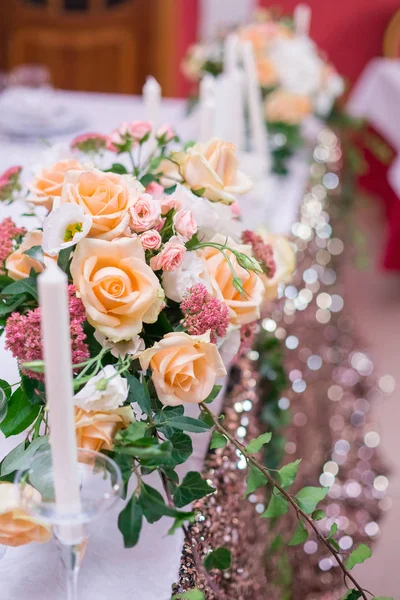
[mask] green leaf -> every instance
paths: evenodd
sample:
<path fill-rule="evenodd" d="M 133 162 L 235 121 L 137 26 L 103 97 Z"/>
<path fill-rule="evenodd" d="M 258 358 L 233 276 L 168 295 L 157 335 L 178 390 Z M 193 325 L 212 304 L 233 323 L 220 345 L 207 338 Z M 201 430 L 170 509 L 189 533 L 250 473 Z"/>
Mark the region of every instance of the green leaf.
<path fill-rule="evenodd" d="M 284 466 L 278 471 L 280 478 L 281 487 L 285 488 L 289 487 L 294 481 L 296 477 L 297 473 L 301 460 L 302 459 L 297 460 Z"/>
<path fill-rule="evenodd" d="M 210 430 L 210 426 L 201 420 L 190 417 L 187 417 L 183 415 L 172 416 L 164 410 L 155 416 L 155 423 L 157 427 L 161 427 L 167 425 L 171 428 L 194 433 L 202 433 Z"/>
<path fill-rule="evenodd" d="M 133 442 L 129 442 L 121 444 L 121 442 L 116 443 L 114 447 L 115 452 L 135 457 L 141 460 L 146 467 L 164 465 L 162 464 L 170 459 L 172 452 L 172 445 L 170 441 L 159 443 L 157 439 L 153 437 L 145 437 L 137 440 Z"/>
<path fill-rule="evenodd" d="M 141 505 L 137 497 L 134 494 L 119 515 L 118 520 L 118 527 L 123 536 L 125 548 L 131 548 L 135 546 L 139 539 L 142 526 L 143 517 L 143 513 Z"/>
<path fill-rule="evenodd" d="M 275 553 L 279 551 L 285 543 L 284 540 L 283 536 L 279 533 L 273 540 L 270 546 L 269 551 L 271 553 Z"/>
<path fill-rule="evenodd" d="M 2 294 L 10 296 L 14 296 L 26 293 L 31 296 L 36 300 L 38 300 L 37 285 L 37 281 L 36 277 L 30 277 L 18 280 L 8 285 L 3 289 Z"/>
<path fill-rule="evenodd" d="M 202 197 L 204 194 L 206 190 L 206 188 L 202 188 L 194 189 L 192 188 L 191 190 L 193 194 L 194 194 L 199 197 Z"/>
<path fill-rule="evenodd" d="M 330 530 L 329 537 L 330 537 L 336 534 L 338 530 L 338 525 L 335 523 L 333 523 Z"/>
<path fill-rule="evenodd" d="M 141 493 L 139 499 L 143 512 L 143 514 L 149 523 L 153 523 L 159 520 L 163 516 L 169 516 L 175 518 L 181 518 L 186 517 L 191 520 L 194 512 L 181 512 L 172 507 L 169 507 L 165 502 L 161 494 L 155 489 L 148 485 L 143 483 L 141 487 Z"/>
<path fill-rule="evenodd" d="M 189 140 L 184 143 L 184 151 L 185 151 L 194 146 L 197 143 L 193 140 Z"/>
<path fill-rule="evenodd" d="M 278 492 L 273 491 L 269 504 L 266 510 L 262 513 L 261 517 L 266 518 L 275 518 L 283 515 L 288 512 L 288 501 Z"/>
<path fill-rule="evenodd" d="M 340 551 L 340 547 L 336 540 L 332 537 L 328 537 L 328 541 L 338 552 Z"/>
<path fill-rule="evenodd" d="M 33 379 L 24 375 L 21 375 L 21 386 L 29 401 L 33 405 L 45 405 L 45 390 L 44 383 L 35 379 Z"/>
<path fill-rule="evenodd" d="M 27 300 L 26 294 L 22 294 L 12 298 L 4 299 L 7 301 L 0 301 L 0 317 L 4 317 L 8 315 L 13 312 L 17 308 Z"/>
<path fill-rule="evenodd" d="M 231 552 L 228 548 L 224 547 L 220 547 L 206 555 L 203 563 L 208 572 L 213 569 L 224 570 L 230 568 L 231 564 Z"/>
<path fill-rule="evenodd" d="M 251 465 L 248 470 L 246 491 L 245 492 L 245 497 L 252 493 L 262 486 L 266 485 L 267 481 L 265 476 L 258 468 L 253 465 Z"/>
<path fill-rule="evenodd" d="M 192 441 L 190 437 L 184 433 L 180 432 L 174 432 L 172 436 L 168 440 L 172 443 L 173 448 L 171 456 L 174 467 L 176 465 L 185 463 L 187 459 L 191 456 L 193 452 L 193 448 Z"/>
<path fill-rule="evenodd" d="M 220 392 L 222 388 L 222 385 L 214 385 L 210 394 L 209 395 L 203 402 L 207 404 L 212 402 L 218 395 Z"/>
<path fill-rule="evenodd" d="M 130 403 L 137 402 L 143 413 L 150 417 L 152 413 L 151 408 L 151 404 L 150 395 L 148 389 L 147 384 L 145 379 L 141 382 L 134 376 L 130 374 L 126 374 L 125 376 L 128 382 L 129 390 L 128 400 Z"/>
<path fill-rule="evenodd" d="M 61 270 L 68 274 L 69 272 L 69 262 L 74 248 L 72 245 L 71 247 L 65 248 L 60 250 L 57 261 L 57 264 Z"/>
<path fill-rule="evenodd" d="M 175 191 L 177 187 L 177 184 L 175 184 L 169 187 L 164 189 L 164 193 L 168 195 L 172 195 Z"/>
<path fill-rule="evenodd" d="M 150 173 L 146 173 L 140 180 L 140 182 L 145 188 L 152 182 L 156 179 L 154 175 Z"/>
<path fill-rule="evenodd" d="M 316 521 L 320 521 L 321 520 L 326 516 L 324 511 L 319 509 L 316 509 L 311 515 L 312 519 Z"/>
<path fill-rule="evenodd" d="M 308 514 L 312 513 L 316 508 L 319 502 L 323 500 L 326 496 L 329 490 L 330 489 L 326 487 L 324 488 L 308 486 L 301 489 L 295 496 L 301 509 Z"/>
<path fill-rule="evenodd" d="M 31 405 L 22 388 L 18 388 L 11 397 L 8 402 L 8 408 L 6 417 L 0 424 L 0 429 L 6 437 L 22 433 L 25 429 L 31 425 L 36 418 L 41 408 L 39 405 Z"/>
<path fill-rule="evenodd" d="M 357 600 L 362 597 L 362 593 L 357 590 L 353 589 L 348 591 L 343 599 L 344 600 Z"/>
<path fill-rule="evenodd" d="M 201 476 L 197 471 L 191 471 L 186 474 L 181 484 L 176 489 L 173 497 L 176 507 L 181 508 L 192 502 L 205 496 L 215 491 L 215 488 L 211 487 Z"/>
<path fill-rule="evenodd" d="M 195 514 L 193 513 L 192 517 L 183 516 L 183 517 L 180 516 L 176 518 L 175 519 L 173 524 L 168 531 L 168 535 L 173 535 L 177 529 L 180 529 L 186 522 L 193 523 L 195 520 Z"/>
<path fill-rule="evenodd" d="M 199 590 L 195 589 L 181 593 L 175 594 L 172 598 L 171 600 L 205 600 L 204 594 Z"/>
<path fill-rule="evenodd" d="M 29 468 L 33 457 L 39 450 L 41 451 L 49 449 L 48 436 L 37 437 L 25 450 L 25 441 L 22 442 L 11 451 L 4 459 L 1 464 L 1 476 L 3 477 L 17 470 Z"/>
<path fill-rule="evenodd" d="M 302 519 L 299 519 L 295 530 L 292 537 L 287 545 L 291 546 L 295 546 L 301 544 L 307 540 L 308 536 L 308 532 L 306 527 Z"/>
<path fill-rule="evenodd" d="M 128 172 L 126 168 L 123 164 L 119 163 L 113 163 L 110 169 L 107 169 L 106 172 L 111 172 L 119 174 L 127 174 Z"/>
<path fill-rule="evenodd" d="M 36 245 L 23 252 L 23 254 L 25 254 L 34 260 L 38 262 L 43 266 L 44 266 L 44 255 L 42 247 L 40 245 Z"/>
<path fill-rule="evenodd" d="M 227 444 L 228 440 L 225 435 L 222 434 L 217 431 L 213 431 L 210 445 L 210 449 L 216 449 L 224 447 Z"/>
<path fill-rule="evenodd" d="M 124 486 L 122 497 L 124 499 L 126 498 L 128 489 L 128 484 L 132 474 L 133 468 L 133 459 L 129 455 L 108 451 L 103 451 L 109 456 L 116 462 L 120 469 Z"/>
<path fill-rule="evenodd" d="M 135 421 L 128 426 L 128 428 L 118 432 L 115 437 L 115 440 L 117 443 L 126 444 L 134 443 L 138 440 L 140 440 L 146 436 L 147 429 L 148 427 L 146 422 L 139 421 Z"/>
<path fill-rule="evenodd" d="M 9 383 L 6 381 L 2 379 L 0 379 L 0 388 L 3 389 L 4 392 L 7 399 L 9 399 L 11 396 L 12 388 L 11 388 Z"/>
<path fill-rule="evenodd" d="M 360 543 L 357 548 L 352 551 L 346 562 L 346 568 L 350 570 L 356 565 L 364 562 L 364 561 L 372 556 L 372 552 L 370 548 L 364 544 Z"/>
<path fill-rule="evenodd" d="M 264 444 L 268 444 L 271 440 L 272 436 L 272 432 L 267 432 L 250 441 L 248 445 L 246 447 L 247 452 L 251 454 L 258 453 L 261 449 Z"/>

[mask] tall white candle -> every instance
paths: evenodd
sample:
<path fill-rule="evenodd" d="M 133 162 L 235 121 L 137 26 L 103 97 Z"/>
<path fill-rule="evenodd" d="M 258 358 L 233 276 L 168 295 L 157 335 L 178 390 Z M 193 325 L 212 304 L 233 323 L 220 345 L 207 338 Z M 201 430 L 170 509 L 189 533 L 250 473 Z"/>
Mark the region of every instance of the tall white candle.
<path fill-rule="evenodd" d="M 161 124 L 161 87 L 157 81 L 153 76 L 149 76 L 147 79 L 142 91 L 145 108 L 146 119 L 152 122 L 156 130 Z"/>
<path fill-rule="evenodd" d="M 224 72 L 229 74 L 233 72 L 237 69 L 238 63 L 238 42 L 239 42 L 237 34 L 231 32 L 226 38 L 224 44 Z"/>
<path fill-rule="evenodd" d="M 199 95 L 200 102 L 210 100 L 215 100 L 216 90 L 216 78 L 210 74 L 206 73 L 200 82 Z"/>
<path fill-rule="evenodd" d="M 294 14 L 294 23 L 296 34 L 300 36 L 309 36 L 311 20 L 311 13 L 312 15 L 311 7 L 306 4 L 299 4 L 295 7 Z"/>
<path fill-rule="evenodd" d="M 215 100 L 209 99 L 205 99 L 207 100 L 201 101 L 199 109 L 200 111 L 199 121 L 200 127 L 200 131 L 199 138 L 201 142 L 206 142 L 215 136 L 215 130 L 216 108 Z"/>
<path fill-rule="evenodd" d="M 59 511 L 68 513 L 79 511 L 80 505 L 79 478 L 73 397 L 73 383 L 69 317 L 67 283 L 67 276 L 55 263 L 51 263 L 38 278 L 38 285 L 41 314 L 41 324 L 43 343 L 43 354 L 45 366 L 46 399 L 49 412 L 50 436 L 56 501 Z M 75 526 L 69 528 L 66 524 L 63 528 L 63 537 L 75 537 L 79 532 Z"/>
<path fill-rule="evenodd" d="M 246 96 L 248 107 L 251 142 L 251 150 L 261 156 L 268 157 L 267 133 L 263 113 L 263 104 L 261 90 L 259 83 L 254 55 L 252 45 L 250 41 L 246 41 L 241 43 L 241 49 L 245 74 L 245 82 Z"/>

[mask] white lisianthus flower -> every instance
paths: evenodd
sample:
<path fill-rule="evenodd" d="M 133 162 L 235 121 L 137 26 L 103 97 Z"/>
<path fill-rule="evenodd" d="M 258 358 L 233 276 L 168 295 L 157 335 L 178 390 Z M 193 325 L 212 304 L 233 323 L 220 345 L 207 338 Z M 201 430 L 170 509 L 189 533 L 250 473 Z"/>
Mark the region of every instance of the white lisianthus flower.
<path fill-rule="evenodd" d="M 115 410 L 124 404 L 128 396 L 128 383 L 126 379 L 119 375 L 114 366 L 107 364 L 97 375 L 90 379 L 78 393 L 74 397 L 74 402 L 76 406 L 88 412 L 95 411 L 107 412 Z"/>
<path fill-rule="evenodd" d="M 114 357 L 124 359 L 128 355 L 135 359 L 141 352 L 145 351 L 145 344 L 142 338 L 138 335 L 134 336 L 131 340 L 123 340 L 115 343 L 108 339 L 104 334 L 97 330 L 96 330 L 94 334 L 95 339 L 99 342 L 102 347 L 109 349 L 111 353 Z"/>
<path fill-rule="evenodd" d="M 295 94 L 312 96 L 317 92 L 321 86 L 324 64 L 323 60 L 318 56 L 315 44 L 307 38 L 296 38 L 281 39 L 277 40 L 271 48 L 269 57 L 277 72 L 279 77 L 280 85 L 286 90 Z"/>
<path fill-rule="evenodd" d="M 63 249 L 75 245 L 82 239 L 87 236 L 92 226 L 92 217 L 84 213 L 83 207 L 72 204 L 64 204 L 52 210 L 43 222 L 43 235 L 42 246 L 45 253 L 50 256 L 55 256 Z"/>
<path fill-rule="evenodd" d="M 196 252 L 188 251 L 185 255 L 181 266 L 173 271 L 163 271 L 162 284 L 166 297 L 176 302 L 180 303 L 189 288 L 200 283 L 206 286 L 209 291 L 211 291 L 211 285 L 209 281 L 208 271 L 205 262 L 198 256 Z"/>

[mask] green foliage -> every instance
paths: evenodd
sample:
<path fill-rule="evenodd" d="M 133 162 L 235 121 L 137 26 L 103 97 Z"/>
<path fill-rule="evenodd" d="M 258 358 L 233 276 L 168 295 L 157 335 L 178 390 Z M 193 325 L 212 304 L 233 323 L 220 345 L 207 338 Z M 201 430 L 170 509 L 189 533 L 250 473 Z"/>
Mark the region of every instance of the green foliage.
<path fill-rule="evenodd" d="M 161 494 L 154 488 L 146 484 L 142 483 L 139 499 L 144 516 L 149 523 L 153 523 L 159 520 L 163 516 L 167 516 L 175 518 L 182 518 L 186 517 L 190 520 L 193 516 L 193 512 L 182 512 L 177 510 L 173 507 L 168 506 L 165 502 Z"/>
<path fill-rule="evenodd" d="M 45 405 L 45 388 L 44 383 L 36 379 L 33 379 L 25 375 L 21 375 L 21 386 L 30 404 L 35 405 Z"/>
<path fill-rule="evenodd" d="M 271 496 L 270 501 L 266 510 L 262 513 L 261 517 L 266 518 L 275 518 L 283 515 L 288 512 L 288 501 L 284 498 L 280 492 L 274 490 Z"/>
<path fill-rule="evenodd" d="M 38 405 L 32 405 L 21 387 L 14 392 L 8 402 L 8 407 L 6 417 L 0 424 L 0 429 L 6 437 L 22 433 L 25 429 L 31 425 L 38 415 L 41 407 Z"/>
<path fill-rule="evenodd" d="M 357 548 L 352 551 L 346 562 L 346 568 L 350 570 L 356 565 L 362 563 L 366 560 L 372 556 L 372 552 L 370 548 L 362 543 L 357 546 Z"/>
<path fill-rule="evenodd" d="M 297 525 L 292 537 L 287 545 L 291 546 L 295 546 L 303 543 L 307 540 L 308 536 L 308 531 L 301 517 L 298 521 Z"/>
<path fill-rule="evenodd" d="M 147 384 L 144 377 L 141 383 L 134 375 L 127 373 L 124 375 L 127 379 L 129 388 L 128 401 L 130 403 L 137 402 L 139 406 L 143 413 L 150 417 L 152 413 L 151 406 L 151 401 L 149 392 Z"/>
<path fill-rule="evenodd" d="M 248 469 L 247 478 L 247 484 L 245 493 L 245 497 L 246 497 L 255 491 L 262 486 L 266 485 L 267 481 L 265 476 L 256 466 L 250 465 Z"/>
<path fill-rule="evenodd" d="M 124 542 L 124 546 L 127 548 L 131 548 L 135 546 L 139 539 L 142 526 L 143 516 L 143 512 L 141 504 L 135 494 L 134 494 L 119 515 L 118 520 L 118 526 L 123 536 Z"/>
<path fill-rule="evenodd" d="M 9 315 L 26 302 L 27 298 L 27 294 L 20 294 L 20 295 L 9 297 L 11 298 L 5 298 L 0 301 L 0 317 L 6 317 Z"/>
<path fill-rule="evenodd" d="M 199 590 L 195 589 L 186 592 L 180 593 L 174 595 L 171 600 L 205 600 L 204 594 Z"/>
<path fill-rule="evenodd" d="M 326 496 L 330 488 L 324 488 L 309 486 L 303 488 L 298 492 L 296 494 L 296 498 L 299 506 L 305 513 L 309 514 L 313 512 L 316 508 L 319 502 L 323 500 Z"/>
<path fill-rule="evenodd" d="M 267 432 L 250 441 L 248 445 L 246 447 L 247 452 L 250 454 L 258 453 L 264 445 L 269 443 L 270 442 L 272 437 L 272 433 L 271 432 Z"/>
<path fill-rule="evenodd" d="M 40 245 L 36 245 L 23 252 L 23 254 L 25 254 L 34 260 L 38 262 L 43 266 L 44 266 L 44 255 L 42 247 Z"/>
<path fill-rule="evenodd" d="M 288 488 L 294 481 L 296 477 L 297 473 L 301 460 L 300 458 L 295 461 L 287 464 L 282 467 L 278 472 L 280 480 L 281 486 L 284 488 Z"/>
<path fill-rule="evenodd" d="M 350 590 L 349 590 L 344 597 L 343 600 L 356 600 L 362 597 L 362 593 L 357 590 L 354 589 Z"/>
<path fill-rule="evenodd" d="M 4 392 L 7 399 L 9 399 L 11 396 L 12 389 L 11 388 L 7 381 L 0 379 L 0 387 Z"/>
<path fill-rule="evenodd" d="M 7 286 L 1 291 L 4 296 L 18 296 L 24 294 L 31 296 L 34 300 L 38 301 L 37 282 L 37 276 L 29 276 L 29 277 L 15 281 Z"/>
<path fill-rule="evenodd" d="M 313 520 L 317 521 L 321 520 L 326 516 L 324 511 L 319 509 L 316 509 L 311 515 L 311 516 Z"/>
<path fill-rule="evenodd" d="M 226 446 L 228 440 L 225 435 L 222 434 L 217 431 L 213 431 L 210 445 L 210 449 L 218 449 Z"/>
<path fill-rule="evenodd" d="M 220 547 L 207 554 L 203 562 L 203 563 L 208 572 L 212 570 L 212 569 L 225 570 L 231 567 L 231 553 L 229 549 L 225 547 Z"/>
<path fill-rule="evenodd" d="M 157 428 L 162 427 L 166 425 L 171 428 L 194 433 L 202 433 L 210 430 L 210 426 L 202 420 L 184 416 L 181 412 L 174 412 L 174 409 L 171 410 L 167 408 L 155 415 L 154 422 Z"/>
<path fill-rule="evenodd" d="M 191 471 L 186 474 L 181 484 L 176 489 L 173 497 L 174 503 L 178 508 L 182 508 L 188 504 L 209 494 L 215 492 L 215 488 L 211 487 L 201 476 L 199 472 Z"/>
<path fill-rule="evenodd" d="M 25 441 L 22 442 L 10 451 L 8 455 L 3 460 L 1 464 L 1 472 L 0 470 L 1 478 L 20 469 L 25 469 L 29 467 L 34 456 L 39 450 L 43 451 L 49 448 L 48 436 L 43 436 L 35 439 L 29 444 Z"/>
<path fill-rule="evenodd" d="M 186 434 L 179 431 L 175 431 L 169 438 L 169 440 L 172 445 L 172 450 L 171 457 L 166 464 L 171 467 L 174 467 L 180 464 L 185 463 L 188 458 L 192 455 L 193 449 L 192 441 L 190 437 Z"/>
<path fill-rule="evenodd" d="M 113 163 L 111 167 L 111 168 L 105 170 L 105 172 L 110 172 L 123 175 L 128 173 L 128 171 L 124 165 L 120 163 Z"/>
<path fill-rule="evenodd" d="M 168 531 L 168 535 L 173 535 L 177 529 L 179 529 L 186 523 L 193 523 L 195 520 L 195 515 L 193 512 L 192 516 L 180 516 L 176 518 L 175 519 L 173 524 Z"/>
<path fill-rule="evenodd" d="M 203 402 L 207 404 L 210 403 L 217 397 L 220 392 L 222 388 L 222 385 L 214 385 L 212 390 L 208 397 Z"/>

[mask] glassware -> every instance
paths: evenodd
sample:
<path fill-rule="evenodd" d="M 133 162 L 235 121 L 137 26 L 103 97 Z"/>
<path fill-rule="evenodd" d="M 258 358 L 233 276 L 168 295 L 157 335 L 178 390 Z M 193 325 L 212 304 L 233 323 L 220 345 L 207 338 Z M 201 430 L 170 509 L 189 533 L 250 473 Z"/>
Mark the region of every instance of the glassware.
<path fill-rule="evenodd" d="M 97 519 L 105 512 L 112 508 L 121 494 L 122 488 L 122 479 L 119 467 L 112 459 L 100 453 L 90 450 L 78 449 L 78 462 L 80 486 L 80 507 L 67 507 L 58 505 L 55 500 L 54 483 L 54 477 L 51 450 L 39 452 L 34 456 L 29 468 L 17 472 L 15 480 L 19 490 L 21 508 L 33 517 L 52 526 L 66 572 L 67 588 L 67 600 L 78 600 L 78 577 L 88 540 L 90 523 Z"/>
<path fill-rule="evenodd" d="M 7 414 L 7 409 L 8 407 L 6 394 L 2 388 L 0 388 L 0 423 L 4 420 Z"/>

